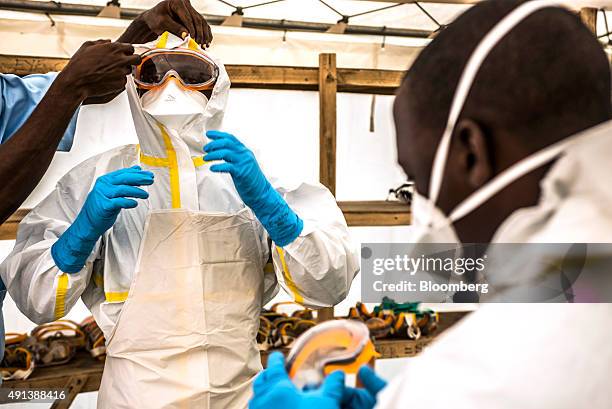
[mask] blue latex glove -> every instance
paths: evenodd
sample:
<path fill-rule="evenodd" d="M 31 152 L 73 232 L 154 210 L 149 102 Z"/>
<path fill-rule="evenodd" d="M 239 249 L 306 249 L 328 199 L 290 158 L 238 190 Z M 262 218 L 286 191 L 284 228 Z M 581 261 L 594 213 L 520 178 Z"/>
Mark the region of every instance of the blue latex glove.
<path fill-rule="evenodd" d="M 71 274 L 81 271 L 99 238 L 114 224 L 121 210 L 136 207 L 138 203 L 131 198 L 148 199 L 149 193 L 135 186 L 152 185 L 154 180 L 153 172 L 143 171 L 138 165 L 133 167 L 115 171 L 99 177 L 95 183 L 74 223 L 65 231 L 51 248 L 51 254 L 56 264 L 61 271 Z"/>
<path fill-rule="evenodd" d="M 387 382 L 377 376 L 371 368 L 367 366 L 363 366 L 359 369 L 358 376 L 365 388 L 345 388 L 342 400 L 342 409 L 371 409 L 375 407 L 377 401 L 376 396 L 382 389 L 386 387 Z"/>
<path fill-rule="evenodd" d="M 330 374 L 319 388 L 306 391 L 299 390 L 290 379 L 286 371 L 284 357 L 281 352 L 273 352 L 268 359 L 268 367 L 258 375 L 254 382 L 253 388 L 254 394 L 249 404 L 249 409 L 335 409 L 340 409 L 344 388 L 344 373 L 339 371 Z"/>
<path fill-rule="evenodd" d="M 266 229 L 273 241 L 279 246 L 283 247 L 294 241 L 299 235 L 303 228 L 303 222 L 288 205 L 276 190 L 271 185 L 262 172 L 252 152 L 246 147 L 233 135 L 218 131 L 207 131 L 206 136 L 213 141 L 209 143 L 204 147 L 205 154 L 204 161 L 224 160 L 224 163 L 212 165 L 210 169 L 214 172 L 230 173 L 237 191 L 245 204 L 252 209 L 258 219 Z"/>

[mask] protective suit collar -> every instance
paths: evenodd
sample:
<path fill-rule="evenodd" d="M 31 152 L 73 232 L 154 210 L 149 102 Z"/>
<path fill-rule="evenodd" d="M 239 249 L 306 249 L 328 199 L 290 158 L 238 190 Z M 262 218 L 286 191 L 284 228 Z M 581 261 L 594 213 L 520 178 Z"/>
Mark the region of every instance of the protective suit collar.
<path fill-rule="evenodd" d="M 210 98 L 200 112 L 188 112 L 190 118 L 179 121 L 183 126 L 175 129 L 165 125 L 167 134 L 171 139 L 175 150 L 181 150 L 193 157 L 202 157 L 202 148 L 206 142 L 205 134 L 207 130 L 217 129 L 221 127 L 229 93 L 230 85 L 229 77 L 222 63 L 210 54 L 206 53 L 219 67 L 219 75 Z M 159 126 L 169 122 L 158 120 L 159 108 L 157 104 L 155 116 L 144 110 L 142 101 L 138 94 L 133 78 L 128 76 L 127 92 L 129 103 L 136 129 L 149 128 L 153 132 L 138 132 L 138 136 L 141 152 L 147 156 L 156 157 L 167 157 L 167 146 Z M 189 49 L 205 53 L 189 36 L 183 39 L 168 33 L 164 33 L 155 41 L 145 44 L 134 46 L 137 53 L 143 53 L 155 48 L 178 49 Z M 168 114 L 181 111 L 169 103 Z M 193 109 L 193 105 L 189 106 Z"/>
<path fill-rule="evenodd" d="M 612 155 L 612 121 L 608 121 L 572 136 L 563 154 L 552 167 L 540 183 L 541 195 L 537 206 L 517 210 L 500 226 L 493 238 L 492 243 L 575 243 L 612 242 L 612 192 L 609 188 L 609 176 L 612 172 L 612 164 L 609 159 Z"/>

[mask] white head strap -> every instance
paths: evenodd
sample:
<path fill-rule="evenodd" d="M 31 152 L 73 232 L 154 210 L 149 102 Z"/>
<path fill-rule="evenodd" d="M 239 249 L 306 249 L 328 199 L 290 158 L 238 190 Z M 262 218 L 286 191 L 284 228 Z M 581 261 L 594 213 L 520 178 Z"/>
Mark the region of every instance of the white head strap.
<path fill-rule="evenodd" d="M 452 104 L 447 124 L 437 149 L 432 169 L 429 193 L 429 200 L 435 204 L 439 196 L 444 172 L 450 148 L 451 137 L 474 81 L 482 64 L 494 47 L 515 27 L 530 15 L 541 9 L 561 5 L 561 1 L 545 0 L 532 0 L 517 7 L 499 22 L 481 41 L 471 56 L 459 82 Z M 558 144 L 549 147 L 540 155 L 518 163 L 496 177 L 477 192 L 469 197 L 454 210 L 449 217 L 454 222 L 473 210 L 517 178 L 546 163 L 561 153 L 566 144 L 562 141 Z"/>

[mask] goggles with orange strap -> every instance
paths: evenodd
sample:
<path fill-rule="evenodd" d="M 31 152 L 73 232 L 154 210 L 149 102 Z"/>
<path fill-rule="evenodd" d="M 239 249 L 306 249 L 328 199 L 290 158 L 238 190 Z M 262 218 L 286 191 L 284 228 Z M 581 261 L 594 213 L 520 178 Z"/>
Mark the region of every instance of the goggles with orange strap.
<path fill-rule="evenodd" d="M 187 89 L 200 91 L 212 89 L 219 75 L 219 69 L 216 63 L 206 55 L 202 53 L 188 49 L 165 49 L 154 49 L 143 54 L 141 64 L 134 67 L 132 72 L 135 82 L 139 88 L 147 90 L 160 86 L 173 77 L 179 80 L 180 84 Z"/>
<path fill-rule="evenodd" d="M 301 335 L 293 345 L 288 355 L 286 367 L 292 381 L 299 387 L 320 385 L 326 376 L 336 370 L 341 370 L 346 373 L 355 374 L 362 365 L 370 363 L 373 359 L 379 356 L 374 347 L 367 326 L 361 322 L 354 320 L 334 320 L 317 325 Z"/>

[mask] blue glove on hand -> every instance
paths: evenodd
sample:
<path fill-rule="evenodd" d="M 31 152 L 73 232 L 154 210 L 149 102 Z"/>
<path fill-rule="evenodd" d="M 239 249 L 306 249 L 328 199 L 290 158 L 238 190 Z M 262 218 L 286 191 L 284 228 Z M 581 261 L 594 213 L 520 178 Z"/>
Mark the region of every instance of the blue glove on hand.
<path fill-rule="evenodd" d="M 267 369 L 260 373 L 255 380 L 253 387 L 254 394 L 249 404 L 249 409 L 283 409 L 287 408 L 296 409 L 340 409 L 344 388 L 344 372 L 337 371 L 328 376 L 319 388 L 306 391 L 300 391 L 289 378 L 285 368 L 284 356 L 279 352 L 274 352 L 269 356 Z"/>
<path fill-rule="evenodd" d="M 99 238 L 114 224 L 121 209 L 135 208 L 138 203 L 131 198 L 148 199 L 149 193 L 135 186 L 152 185 L 154 180 L 153 172 L 143 171 L 138 165 L 133 167 L 115 171 L 102 176 L 97 179 L 80 212 L 72 225 L 65 231 L 51 248 L 51 254 L 56 264 L 61 271 L 71 274 L 81 271 Z"/>
<path fill-rule="evenodd" d="M 359 369 L 358 376 L 365 388 L 345 388 L 342 400 L 342 409 L 370 409 L 374 408 L 377 402 L 377 394 L 388 384 L 384 380 L 378 377 L 370 367 L 366 366 L 363 366 Z"/>
<path fill-rule="evenodd" d="M 233 135 L 217 131 L 207 131 L 206 136 L 213 141 L 209 143 L 204 147 L 205 154 L 204 161 L 222 160 L 226 163 L 212 165 L 210 169 L 214 172 L 230 173 L 237 191 L 245 204 L 251 208 L 274 242 L 281 247 L 288 245 L 298 237 L 303 228 L 303 222 L 291 209 L 286 202 L 272 186 L 262 172 L 252 152 L 247 148 Z"/>

